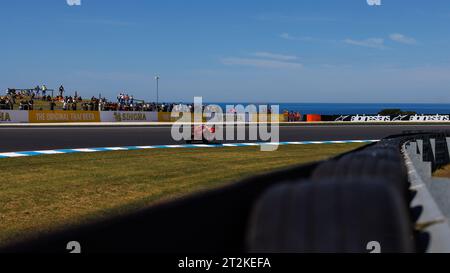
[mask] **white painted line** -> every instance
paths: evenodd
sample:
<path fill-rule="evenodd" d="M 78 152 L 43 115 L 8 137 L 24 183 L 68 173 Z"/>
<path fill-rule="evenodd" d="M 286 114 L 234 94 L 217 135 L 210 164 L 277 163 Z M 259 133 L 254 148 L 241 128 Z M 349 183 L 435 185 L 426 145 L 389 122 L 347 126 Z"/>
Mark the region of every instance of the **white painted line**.
<path fill-rule="evenodd" d="M 0 156 L 4 156 L 13 158 L 14 157 L 23 157 L 30 156 L 25 154 L 11 153 L 3 153 L 1 154 L 0 155 Z"/>
<path fill-rule="evenodd" d="M 155 147 L 153 146 L 136 146 L 136 148 L 141 149 L 155 149 Z"/>
<path fill-rule="evenodd" d="M 46 155 L 59 154 L 64 154 L 64 152 L 53 150 L 49 150 L 45 151 L 46 150 L 42 151 L 35 151 L 38 153 Z"/>
<path fill-rule="evenodd" d="M 356 140 L 351 141 L 349 142 L 356 143 L 365 143 L 369 141 Z"/>
<path fill-rule="evenodd" d="M 182 145 L 163 145 L 167 148 L 181 148 L 185 146 Z"/>
<path fill-rule="evenodd" d="M 283 145 L 283 143 L 273 142 L 268 142 L 266 143 L 260 143 L 262 144 L 258 146 L 262 146 L 267 145 L 273 146 L 276 146 Z"/>
<path fill-rule="evenodd" d="M 197 144 L 192 146 L 196 147 L 205 148 L 209 148 L 213 146 L 205 144 L 204 144 Z"/>
<path fill-rule="evenodd" d="M 93 152 L 97 152 L 96 150 L 90 149 L 72 149 L 73 151 L 80 152 L 90 153 Z"/>
<path fill-rule="evenodd" d="M 117 151 L 128 150 L 127 148 L 119 147 L 108 147 L 103 149 L 106 149 L 104 150 Z"/>
<path fill-rule="evenodd" d="M 227 147 L 236 147 L 259 146 L 267 146 L 290 145 L 324 144 L 343 143 L 366 143 L 375 142 L 379 140 L 349 140 L 347 141 L 312 141 L 290 142 L 270 142 L 248 143 L 227 143 L 218 145 L 214 144 L 176 145 L 166 145 L 144 146 L 122 147 L 91 148 L 74 149 L 60 150 L 50 150 L 34 151 L 18 152 L 0 153 L 0 158 L 17 157 L 23 157 L 39 155 L 65 154 L 68 153 L 89 153 L 111 151 L 120 151 L 150 149 L 184 148 L 204 148 Z"/>
<path fill-rule="evenodd" d="M 256 143 L 239 143 L 240 146 L 260 146 L 260 144 Z"/>

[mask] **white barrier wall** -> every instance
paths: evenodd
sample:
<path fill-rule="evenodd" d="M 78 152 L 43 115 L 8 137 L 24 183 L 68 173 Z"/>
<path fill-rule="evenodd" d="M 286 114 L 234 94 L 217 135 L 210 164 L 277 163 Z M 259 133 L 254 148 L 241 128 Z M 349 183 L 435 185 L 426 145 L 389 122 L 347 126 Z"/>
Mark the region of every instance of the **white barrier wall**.
<path fill-rule="evenodd" d="M 157 122 L 158 120 L 158 113 L 156 112 L 138 112 L 118 111 L 104 111 L 100 112 L 100 118 L 101 122 Z"/>
<path fill-rule="evenodd" d="M 28 123 L 29 121 L 29 116 L 28 111 L 8 110 L 0 110 L 0 123 Z"/>

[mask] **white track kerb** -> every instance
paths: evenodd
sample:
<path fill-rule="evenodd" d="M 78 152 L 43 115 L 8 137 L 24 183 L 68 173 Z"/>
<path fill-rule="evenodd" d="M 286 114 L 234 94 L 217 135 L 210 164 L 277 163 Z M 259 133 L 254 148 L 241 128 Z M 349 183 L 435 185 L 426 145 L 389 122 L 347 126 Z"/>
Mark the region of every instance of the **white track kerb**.
<path fill-rule="evenodd" d="M 197 144 L 175 145 L 165 145 L 143 146 L 116 147 L 96 148 L 70 149 L 47 150 L 39 151 L 14 152 L 4 153 L 0 153 L 0 159 L 5 158 L 9 158 L 26 157 L 48 155 L 70 154 L 77 153 L 89 153 L 113 151 L 130 151 L 135 150 L 158 149 L 167 149 L 182 148 L 186 149 L 201 148 L 214 148 L 237 147 L 263 146 L 266 145 L 302 145 L 325 144 L 340 144 L 363 143 L 372 143 L 380 141 L 378 140 L 346 140 L 344 141 L 312 141 L 290 142 L 265 143 L 261 142 L 257 143 L 239 143 L 217 144 Z"/>

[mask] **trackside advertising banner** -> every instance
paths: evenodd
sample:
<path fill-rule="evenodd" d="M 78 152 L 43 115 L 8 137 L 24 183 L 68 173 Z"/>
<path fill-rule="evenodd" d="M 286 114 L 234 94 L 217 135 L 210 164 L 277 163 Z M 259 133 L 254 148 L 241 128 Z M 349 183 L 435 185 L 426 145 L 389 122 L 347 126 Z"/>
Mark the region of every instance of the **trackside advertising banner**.
<path fill-rule="evenodd" d="M 0 123 L 28 123 L 29 121 L 28 111 L 8 110 L 0 110 Z"/>
<path fill-rule="evenodd" d="M 49 111 L 43 110 L 45 111 L 29 111 L 29 123 L 46 123 L 79 122 L 100 122 L 100 112 L 96 111 L 65 111 L 59 110 L 53 111 L 47 110 Z"/>
<path fill-rule="evenodd" d="M 101 112 L 100 113 L 100 118 L 101 122 L 157 122 L 158 120 L 158 113 L 156 112 L 129 112 L 125 111 L 119 112 L 103 111 Z"/>
<path fill-rule="evenodd" d="M 271 121 L 272 117 L 272 115 L 262 114 L 253 114 L 252 116 L 248 113 L 243 114 L 245 115 L 237 115 L 239 114 L 234 115 L 234 121 L 237 122 L 254 122 L 263 120 L 266 121 Z M 182 116 L 176 117 L 172 117 L 170 112 L 159 112 L 158 115 L 158 121 L 163 122 L 175 122 Z M 280 122 L 284 122 L 288 120 L 287 119 L 284 115 L 285 114 L 278 114 L 280 115 L 276 115 L 276 117 Z M 210 119 L 205 116 L 207 115 L 203 115 L 203 119 L 202 117 L 203 122 L 206 122 Z M 224 114 L 224 119 L 230 119 L 229 114 Z M 194 114 L 191 114 L 191 120 L 194 120 Z M 232 117 L 233 113 L 231 116 Z"/>
<path fill-rule="evenodd" d="M 335 121 L 339 121 L 362 122 L 428 122 L 426 123 L 435 122 L 450 122 L 450 115 L 442 115 L 436 114 L 438 115 L 408 115 L 386 116 L 380 116 L 382 115 L 373 116 L 359 115 L 353 116 L 347 115 L 349 116 L 342 116 L 338 117 Z"/>

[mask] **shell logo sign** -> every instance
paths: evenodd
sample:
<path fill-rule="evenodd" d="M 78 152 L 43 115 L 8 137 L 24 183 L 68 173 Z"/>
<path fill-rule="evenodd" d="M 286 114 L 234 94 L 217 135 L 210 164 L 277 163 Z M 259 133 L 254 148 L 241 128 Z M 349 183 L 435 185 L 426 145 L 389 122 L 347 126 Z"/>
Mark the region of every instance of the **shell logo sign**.
<path fill-rule="evenodd" d="M 29 123 L 50 123 L 71 122 L 100 122 L 100 113 L 97 111 L 29 111 Z"/>

